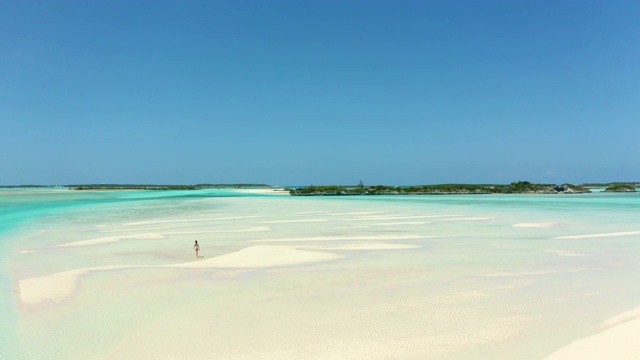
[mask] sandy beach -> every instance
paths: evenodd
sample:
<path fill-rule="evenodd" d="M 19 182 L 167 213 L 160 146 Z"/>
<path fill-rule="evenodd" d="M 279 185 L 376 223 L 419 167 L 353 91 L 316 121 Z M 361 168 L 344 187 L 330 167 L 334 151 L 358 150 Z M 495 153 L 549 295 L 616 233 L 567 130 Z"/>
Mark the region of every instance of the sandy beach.
<path fill-rule="evenodd" d="M 637 337 L 640 333 L 640 316 L 636 315 L 635 319 L 628 320 L 621 324 L 613 326 L 597 334 L 576 341 L 545 358 L 545 360 L 562 360 L 577 359 L 592 360 L 605 359 L 632 360 L 640 358 L 640 344 Z"/>
<path fill-rule="evenodd" d="M 640 1 L 473 1 L 241 1 L 64 1 L 0 1 L 0 281 L 0 360 L 640 360 L 640 42 Z"/>
<path fill-rule="evenodd" d="M 603 230 L 603 226 L 588 219 L 576 226 L 576 219 L 556 213 L 531 214 L 525 209 L 506 214 L 491 207 L 434 206 L 382 200 L 299 199 L 264 195 L 163 201 L 162 206 L 102 206 L 99 212 L 73 213 L 44 222 L 23 234 L 12 266 L 21 337 L 40 339 L 24 350 L 26 358 L 42 358 L 54 348 L 59 359 L 134 359 L 145 358 L 302 359 L 504 359 L 639 359 L 640 350 L 635 341 L 640 334 L 639 288 L 632 273 L 637 269 L 637 229 Z M 191 248 L 195 239 L 202 245 L 199 259 Z"/>

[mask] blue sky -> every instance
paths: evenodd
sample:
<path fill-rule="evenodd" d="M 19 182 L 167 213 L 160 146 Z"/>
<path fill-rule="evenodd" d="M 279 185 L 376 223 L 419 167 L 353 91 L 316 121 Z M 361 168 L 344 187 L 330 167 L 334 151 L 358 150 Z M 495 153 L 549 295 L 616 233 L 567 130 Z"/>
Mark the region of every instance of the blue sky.
<path fill-rule="evenodd" d="M 257 1 L 0 1 L 0 184 L 139 183 L 266 183 L 275 185 L 366 184 L 506 183 L 519 180 L 556 183 L 640 180 L 640 24 L 640 1 Z"/>

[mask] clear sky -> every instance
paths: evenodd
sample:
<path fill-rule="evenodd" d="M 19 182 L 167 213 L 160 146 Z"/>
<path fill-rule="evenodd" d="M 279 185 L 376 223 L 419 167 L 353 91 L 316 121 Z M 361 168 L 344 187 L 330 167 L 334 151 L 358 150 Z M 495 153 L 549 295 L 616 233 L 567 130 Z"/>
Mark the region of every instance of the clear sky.
<path fill-rule="evenodd" d="M 375 184 L 396 185 L 451 183 L 507 183 L 519 180 L 556 183 L 573 182 L 640 181 L 640 1 L 562 1 L 558 0 L 436 1 L 239 0 L 235 1 L 0 1 L 0 184 L 133 183 L 187 184 L 204 183 L 264 183 L 276 185 Z"/>

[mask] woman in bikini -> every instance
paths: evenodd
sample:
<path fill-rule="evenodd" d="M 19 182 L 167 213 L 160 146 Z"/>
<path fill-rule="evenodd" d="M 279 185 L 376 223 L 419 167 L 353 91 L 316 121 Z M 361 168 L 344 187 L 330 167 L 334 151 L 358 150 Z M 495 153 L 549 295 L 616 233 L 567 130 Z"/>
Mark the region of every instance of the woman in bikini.
<path fill-rule="evenodd" d="M 196 258 L 199 258 L 199 252 L 200 248 L 197 240 L 195 240 L 195 243 L 193 247 L 195 250 Z"/>

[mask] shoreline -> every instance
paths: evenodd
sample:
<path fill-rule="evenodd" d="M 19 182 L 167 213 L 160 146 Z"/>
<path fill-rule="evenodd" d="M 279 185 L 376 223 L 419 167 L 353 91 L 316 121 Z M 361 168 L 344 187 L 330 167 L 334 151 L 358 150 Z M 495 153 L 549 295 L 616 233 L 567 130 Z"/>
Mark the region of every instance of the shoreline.
<path fill-rule="evenodd" d="M 552 196 L 459 201 L 451 197 L 442 201 L 340 199 L 289 199 L 281 189 L 234 189 L 191 197 L 158 194 L 161 199 L 102 203 L 99 195 L 91 206 L 37 219 L 14 238 L 9 264 L 17 316 L 10 327 L 22 327 L 25 339 L 35 339 L 23 351 L 30 358 L 53 352 L 71 360 L 87 357 L 72 346 L 79 341 L 99 357 L 124 359 L 170 357 L 263 358 L 288 352 L 284 359 L 302 358 L 311 353 L 337 359 L 349 352 L 358 358 L 398 356 L 417 359 L 482 360 L 506 357 L 528 360 L 558 360 L 584 353 L 584 343 L 625 348 L 620 356 L 636 356 L 624 342 L 602 345 L 602 336 L 579 339 L 592 332 L 607 332 L 628 340 L 637 334 L 640 309 L 619 313 L 635 307 L 640 290 L 631 274 L 637 273 L 640 231 L 632 214 L 639 198 L 592 196 L 595 206 L 587 212 L 582 201 L 555 201 Z M 203 246 L 196 260 L 192 246 L 195 239 Z M 549 333 L 557 329 L 562 332 L 560 339 Z M 616 266 L 606 266 L 609 259 L 616 259 Z M 46 200 L 57 206 L 62 198 Z M 73 201 L 77 196 L 70 194 L 63 198 Z M 200 333 L 211 341 L 201 341 Z"/>
<path fill-rule="evenodd" d="M 640 306 L 634 310 L 629 311 L 615 316 L 604 322 L 603 326 L 609 325 L 605 330 L 590 336 L 576 340 L 569 344 L 557 350 L 550 355 L 544 358 L 544 360 L 571 360 L 575 359 L 586 360 L 600 360 L 604 359 L 627 360 L 635 360 L 640 359 L 640 343 L 638 340 L 640 337 Z"/>

